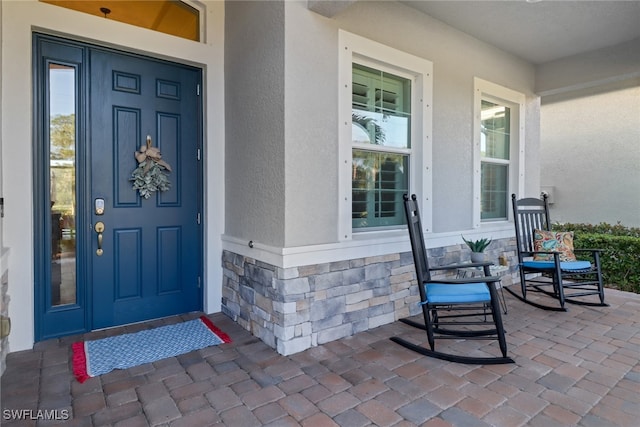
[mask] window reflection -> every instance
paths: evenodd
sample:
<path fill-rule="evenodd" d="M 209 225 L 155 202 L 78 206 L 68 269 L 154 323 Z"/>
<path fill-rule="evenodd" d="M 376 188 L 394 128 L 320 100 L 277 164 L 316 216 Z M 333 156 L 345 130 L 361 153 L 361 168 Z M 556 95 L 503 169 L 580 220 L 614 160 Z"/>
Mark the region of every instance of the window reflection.
<path fill-rule="evenodd" d="M 503 105 L 499 105 L 488 101 L 483 100 L 481 116 L 482 123 L 481 144 L 481 155 L 484 157 L 509 160 L 510 126 L 510 108 Z"/>
<path fill-rule="evenodd" d="M 352 122 L 355 128 L 356 124 L 367 136 L 362 139 L 362 134 L 354 129 L 352 136 L 352 141 L 354 144 L 361 143 L 372 143 L 388 147 L 407 148 L 410 140 L 409 136 L 409 117 L 397 115 L 393 115 L 354 109 L 352 113 Z"/>
<path fill-rule="evenodd" d="M 51 306 L 76 303 L 76 298 L 76 178 L 75 155 L 76 148 L 75 89 L 76 68 L 58 64 L 49 64 L 49 143 L 50 213 L 51 223 L 50 227 L 51 245 Z"/>

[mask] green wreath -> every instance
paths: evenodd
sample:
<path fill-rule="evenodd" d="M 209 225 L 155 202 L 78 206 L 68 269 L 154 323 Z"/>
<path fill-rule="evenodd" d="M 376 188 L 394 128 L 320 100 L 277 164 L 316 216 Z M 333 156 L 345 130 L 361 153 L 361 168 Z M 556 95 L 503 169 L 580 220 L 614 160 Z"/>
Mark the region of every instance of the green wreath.
<path fill-rule="evenodd" d="M 137 168 L 133 171 L 130 179 L 133 183 L 133 189 L 139 191 L 140 196 L 147 199 L 156 191 L 166 191 L 170 189 L 171 184 L 165 171 L 171 172 L 171 167 L 163 160 L 159 149 L 151 146 L 151 139 L 148 135 L 146 146 L 141 146 L 140 150 L 135 152 L 135 157 L 138 162 Z"/>

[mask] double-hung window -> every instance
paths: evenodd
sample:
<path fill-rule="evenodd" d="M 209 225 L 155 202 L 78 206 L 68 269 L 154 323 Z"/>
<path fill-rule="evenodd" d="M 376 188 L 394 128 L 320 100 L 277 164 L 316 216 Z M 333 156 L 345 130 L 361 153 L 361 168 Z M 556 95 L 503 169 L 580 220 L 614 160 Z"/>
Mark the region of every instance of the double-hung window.
<path fill-rule="evenodd" d="M 340 30 L 340 96 L 339 114 L 340 118 L 339 229 L 341 241 L 351 239 L 353 232 L 378 231 L 402 229 L 405 222 L 403 203 L 403 194 L 414 193 L 418 195 L 424 218 L 425 231 L 430 231 L 431 195 L 431 130 L 432 62 Z M 361 234 L 365 239 L 378 234 Z"/>
<path fill-rule="evenodd" d="M 354 229 L 361 228 L 402 225 L 405 221 L 403 212 L 402 196 L 409 191 L 409 181 L 411 146 L 411 80 L 377 69 L 354 63 L 352 73 L 352 223 Z"/>
<path fill-rule="evenodd" d="M 476 78 L 476 150 L 475 155 L 480 167 L 476 167 L 476 181 L 478 185 L 475 210 L 476 226 L 484 222 L 509 220 L 509 193 L 521 193 L 523 184 L 523 145 L 522 141 L 524 125 L 522 119 L 523 95 L 500 86 Z"/>

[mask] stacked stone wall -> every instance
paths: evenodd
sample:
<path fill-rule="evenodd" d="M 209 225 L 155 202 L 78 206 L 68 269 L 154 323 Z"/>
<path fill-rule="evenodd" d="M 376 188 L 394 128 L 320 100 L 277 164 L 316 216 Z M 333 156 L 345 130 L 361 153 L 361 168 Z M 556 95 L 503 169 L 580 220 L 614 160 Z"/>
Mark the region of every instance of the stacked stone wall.
<path fill-rule="evenodd" d="M 9 318 L 8 309 L 10 298 L 8 294 L 8 270 L 5 269 L 0 276 L 0 318 L 4 322 L 8 322 Z M 9 351 L 9 335 L 0 337 L 0 375 L 5 372 L 6 364 L 6 357 Z"/>
<path fill-rule="evenodd" d="M 421 310 L 412 255 L 410 252 L 288 268 L 280 268 L 225 250 L 222 257 L 223 275 L 222 311 L 246 329 L 283 355 L 293 354 L 311 347 L 345 337 L 392 322 L 401 318 L 419 314 Z M 429 250 L 429 260 L 432 265 L 446 265 L 470 258 L 465 245 L 456 245 Z M 487 259 L 497 262 L 498 256 L 504 254 L 511 258 L 515 256 L 515 248 L 510 249 L 511 239 L 493 243 Z M 511 274 L 504 274 L 502 284 L 511 285 Z"/>

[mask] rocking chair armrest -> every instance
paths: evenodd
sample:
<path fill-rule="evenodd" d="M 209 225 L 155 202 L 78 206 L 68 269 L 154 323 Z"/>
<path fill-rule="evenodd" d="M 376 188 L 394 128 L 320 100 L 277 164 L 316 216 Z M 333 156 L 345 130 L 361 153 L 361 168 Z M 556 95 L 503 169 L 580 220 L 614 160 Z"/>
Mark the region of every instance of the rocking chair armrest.
<path fill-rule="evenodd" d="M 453 285 L 458 284 L 483 283 L 494 283 L 499 281 L 502 279 L 498 276 L 485 276 L 481 277 L 461 278 L 451 278 L 433 279 L 429 281 L 423 282 L 426 284 L 432 283 L 451 284 Z"/>
<path fill-rule="evenodd" d="M 523 257 L 524 256 L 532 256 L 536 254 L 550 255 L 559 256 L 561 252 L 553 251 L 531 251 L 529 252 L 522 252 Z M 596 248 L 580 249 L 575 249 L 574 247 L 573 252 L 576 253 L 589 253 L 594 254 L 603 252 L 603 249 Z"/>
<path fill-rule="evenodd" d="M 482 267 L 494 265 L 494 263 L 488 261 L 486 262 L 480 262 L 462 263 L 452 264 L 441 266 L 430 267 L 429 270 L 431 271 L 446 270 L 450 270 L 466 268 L 477 267 Z"/>
<path fill-rule="evenodd" d="M 558 251 L 531 251 L 526 253 L 533 254 L 560 254 L 560 252 Z"/>
<path fill-rule="evenodd" d="M 560 252 L 556 251 L 525 251 L 527 252 L 522 252 L 520 253 L 524 256 L 532 256 L 537 254 L 548 255 L 560 255 Z"/>

